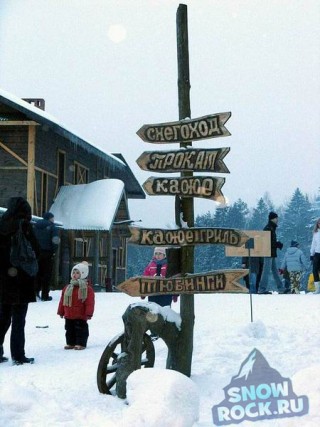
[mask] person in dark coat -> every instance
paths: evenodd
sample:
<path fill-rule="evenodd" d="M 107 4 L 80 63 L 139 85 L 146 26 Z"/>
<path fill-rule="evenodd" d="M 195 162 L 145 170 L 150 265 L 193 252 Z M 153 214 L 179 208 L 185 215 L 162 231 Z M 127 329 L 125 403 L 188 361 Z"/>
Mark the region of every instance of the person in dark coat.
<path fill-rule="evenodd" d="M 259 287 L 259 294 L 268 294 L 272 293 L 268 289 L 268 283 L 270 271 L 272 274 L 275 282 L 279 293 L 284 293 L 284 287 L 280 278 L 276 264 L 277 249 L 282 249 L 283 245 L 280 241 L 277 240 L 276 231 L 277 226 L 278 222 L 278 215 L 274 212 L 270 212 L 268 217 L 269 221 L 263 230 L 266 231 L 270 231 L 271 245 L 271 257 L 264 257 L 263 268 L 260 282 Z"/>
<path fill-rule="evenodd" d="M 31 223 L 31 208 L 28 202 L 22 197 L 13 197 L 9 199 L 7 211 L 5 212 L 0 220 L 0 363 L 9 360 L 3 356 L 3 345 L 6 334 L 11 324 L 10 348 L 13 364 L 20 365 L 26 363 L 33 363 L 35 358 L 29 358 L 25 356 L 25 323 L 29 302 L 36 302 L 36 297 L 34 283 L 34 277 L 30 276 L 20 268 L 13 267 L 10 261 L 11 237 L 15 234 L 19 227 L 20 222 L 22 222 L 22 230 L 26 237 L 31 243 L 33 249 L 38 257 L 39 253 L 39 248 Z"/>
<path fill-rule="evenodd" d="M 39 269 L 36 280 L 36 291 L 40 299 L 40 291 L 41 293 L 41 301 L 51 301 L 53 297 L 49 296 L 50 288 L 50 283 L 53 269 L 55 253 L 58 247 L 59 237 L 58 229 L 54 223 L 54 215 L 50 212 L 43 213 L 43 219 L 36 222 L 34 226 L 34 232 L 39 243 L 40 247 L 40 255 L 38 261 L 39 265 Z"/>
<path fill-rule="evenodd" d="M 247 289 L 252 293 L 258 293 L 259 285 L 261 278 L 262 271 L 263 267 L 263 258 L 261 257 L 250 257 L 250 261 L 248 257 L 243 257 L 242 260 L 242 268 L 247 269 L 249 269 L 249 275 L 245 276 L 244 279 Z"/>

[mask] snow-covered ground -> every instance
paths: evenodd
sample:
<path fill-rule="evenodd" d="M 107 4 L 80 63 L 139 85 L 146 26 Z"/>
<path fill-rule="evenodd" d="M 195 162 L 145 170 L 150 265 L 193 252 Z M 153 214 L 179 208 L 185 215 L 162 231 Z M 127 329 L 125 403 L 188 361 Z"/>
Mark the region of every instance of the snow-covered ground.
<path fill-rule="evenodd" d="M 151 427 L 208 427 L 213 425 L 212 407 L 221 403 L 225 399 L 224 389 L 238 373 L 242 364 L 254 349 L 259 350 L 270 366 L 278 371 L 281 376 L 292 380 L 293 392 L 298 396 L 307 396 L 309 403 L 309 413 L 301 416 L 256 421 L 254 426 L 315 427 L 320 425 L 320 364 L 319 359 L 320 337 L 320 295 L 253 295 L 253 323 L 250 316 L 250 295 L 237 294 L 195 295 L 195 316 L 194 347 L 191 380 L 173 371 L 165 371 L 166 345 L 160 340 L 154 342 L 156 353 L 155 369 L 137 371 L 130 376 L 128 382 L 128 400 L 124 401 L 113 396 L 100 394 L 96 382 L 97 367 L 104 348 L 114 336 L 123 330 L 122 315 L 129 304 L 141 301 L 119 293 L 96 293 L 96 312 L 90 323 L 90 335 L 87 349 L 83 351 L 64 350 L 64 322 L 56 313 L 60 291 L 54 291 L 52 302 L 38 302 L 29 306 L 26 329 L 26 355 L 37 358 L 34 365 L 12 366 L 10 361 L 0 365 L 0 425 L 8 427 L 112 427 L 116 426 Z M 4 344 L 5 355 L 9 356 L 9 333 Z M 249 421 L 243 421 L 238 425 L 245 426 L 254 425 Z M 199 398 L 199 420 L 195 421 L 198 405 Z M 179 302 L 171 307 L 179 312 Z"/>

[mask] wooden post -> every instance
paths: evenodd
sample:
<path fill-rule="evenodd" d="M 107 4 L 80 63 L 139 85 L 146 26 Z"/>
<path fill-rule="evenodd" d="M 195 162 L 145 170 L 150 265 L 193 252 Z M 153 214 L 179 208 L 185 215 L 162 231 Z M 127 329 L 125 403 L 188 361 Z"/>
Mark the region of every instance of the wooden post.
<path fill-rule="evenodd" d="M 28 152 L 27 175 L 27 199 L 32 209 L 32 213 L 34 213 L 35 203 L 35 149 L 35 145 L 36 125 L 28 125 Z"/>
<path fill-rule="evenodd" d="M 101 286 L 99 275 L 99 270 L 100 250 L 100 234 L 99 230 L 97 230 L 94 236 L 94 253 L 93 272 L 92 276 L 93 281 L 93 285 L 98 284 L 100 284 Z"/>
<path fill-rule="evenodd" d="M 188 36 L 187 9 L 186 5 L 180 4 L 178 8 L 176 17 L 177 37 L 178 82 L 179 121 L 186 118 L 191 118 L 190 101 L 189 53 L 188 50 Z M 177 370 L 189 377 L 191 376 L 191 370 L 193 347 L 194 309 L 194 295 L 181 295 L 180 302 L 180 313 L 182 321 L 182 327 L 178 342 L 177 366 Z M 182 197 L 180 205 L 176 202 L 176 218 L 182 214 L 183 221 L 188 223 L 188 227 L 194 227 L 194 207 L 193 198 L 186 198 Z M 182 274 L 193 273 L 194 269 L 194 246 L 182 247 L 181 270 Z M 193 176 L 193 172 L 181 172 L 181 177 L 188 177 Z M 192 145 L 192 141 L 179 144 L 182 149 Z"/>

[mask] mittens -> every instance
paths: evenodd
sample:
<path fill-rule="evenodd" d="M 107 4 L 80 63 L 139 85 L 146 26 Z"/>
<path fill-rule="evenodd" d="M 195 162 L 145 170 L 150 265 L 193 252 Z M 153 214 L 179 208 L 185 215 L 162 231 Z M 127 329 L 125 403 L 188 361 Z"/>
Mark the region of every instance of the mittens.
<path fill-rule="evenodd" d="M 178 295 L 173 295 L 172 299 L 175 304 L 178 300 Z"/>

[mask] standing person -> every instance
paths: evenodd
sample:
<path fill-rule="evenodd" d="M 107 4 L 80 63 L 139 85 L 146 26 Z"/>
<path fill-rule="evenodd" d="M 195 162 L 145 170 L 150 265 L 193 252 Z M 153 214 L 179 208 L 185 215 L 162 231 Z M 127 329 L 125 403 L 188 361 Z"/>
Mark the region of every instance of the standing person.
<path fill-rule="evenodd" d="M 20 225 L 25 236 L 29 240 L 37 256 L 39 253 L 39 248 L 31 223 L 31 208 L 28 202 L 22 197 L 11 197 L 8 202 L 8 208 L 0 220 L 0 363 L 9 360 L 3 354 L 3 345 L 6 334 L 11 324 L 10 347 L 12 360 L 14 365 L 20 365 L 34 362 L 34 358 L 29 358 L 25 356 L 25 325 L 28 308 L 28 303 L 36 301 L 34 281 L 34 277 L 29 276 L 26 272 L 18 267 L 13 267 L 10 261 L 11 243 L 11 238 L 17 231 Z"/>
<path fill-rule="evenodd" d="M 38 261 L 39 265 L 39 269 L 37 277 L 36 286 L 37 295 L 40 297 L 40 291 L 41 293 L 41 301 L 51 301 L 53 297 L 49 296 L 50 288 L 50 284 L 54 262 L 54 256 L 58 246 L 59 240 L 58 229 L 54 223 L 54 215 L 50 212 L 43 213 L 43 219 L 38 221 L 34 226 L 34 231 L 40 246 L 40 255 Z"/>
<path fill-rule="evenodd" d="M 301 278 L 303 271 L 308 269 L 307 260 L 303 253 L 299 248 L 299 242 L 292 240 L 290 246 L 287 250 L 281 265 L 281 272 L 284 272 L 284 270 L 287 270 L 289 275 L 290 280 L 291 292 L 293 294 L 300 294 L 300 284 Z"/>
<path fill-rule="evenodd" d="M 69 284 L 65 286 L 62 292 L 58 308 L 57 314 L 65 318 L 66 342 L 64 349 L 69 350 L 69 349 L 82 350 L 86 348 L 89 335 L 89 329 L 87 321 L 92 318 L 94 311 L 94 292 L 92 288 L 88 283 L 87 278 L 89 270 L 88 262 L 83 261 L 73 267 L 71 273 L 71 280 Z"/>
<path fill-rule="evenodd" d="M 313 265 L 313 271 L 315 290 L 314 294 L 319 294 L 320 292 L 319 272 L 320 268 L 320 217 L 315 224 L 313 231 L 313 235 L 310 252 L 310 260 L 312 261 Z"/>
<path fill-rule="evenodd" d="M 156 276 L 165 278 L 166 276 L 168 263 L 167 265 L 166 251 L 164 247 L 155 247 L 154 252 L 152 259 L 146 267 L 143 273 L 143 276 L 148 276 L 152 277 Z M 149 302 L 154 302 L 162 306 L 171 306 L 172 301 L 177 302 L 177 295 L 157 295 L 155 296 L 149 296 L 148 299 Z"/>
<path fill-rule="evenodd" d="M 270 231 L 271 243 L 271 257 L 264 257 L 262 274 L 260 283 L 259 288 L 259 294 L 269 294 L 271 293 L 268 289 L 269 274 L 272 273 L 274 279 L 279 293 L 284 293 L 284 288 L 277 269 L 276 262 L 277 253 L 277 249 L 282 249 L 283 245 L 280 241 L 277 241 L 276 230 L 278 222 L 278 215 L 274 212 L 270 212 L 268 218 L 268 222 L 263 231 Z"/>
<path fill-rule="evenodd" d="M 146 267 L 143 273 L 143 276 L 158 277 L 166 277 L 168 264 L 166 254 L 166 249 L 162 247 L 155 247 L 154 252 L 152 259 Z M 157 295 L 153 296 L 149 296 L 147 301 L 156 303 L 161 306 L 165 307 L 166 306 L 171 306 L 172 301 L 176 302 L 178 297 L 177 295 Z M 151 333 L 151 339 L 154 341 L 160 337 L 157 334 Z"/>
<path fill-rule="evenodd" d="M 250 268 L 249 275 L 248 275 L 244 277 L 245 283 L 250 293 L 258 293 L 260 280 L 261 280 L 261 276 L 263 267 L 263 258 L 259 257 L 250 257 L 250 266 L 249 263 L 249 257 L 243 257 L 242 260 L 242 268 L 246 269 Z"/>

